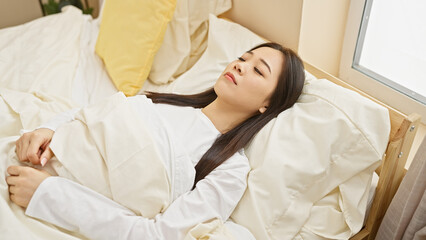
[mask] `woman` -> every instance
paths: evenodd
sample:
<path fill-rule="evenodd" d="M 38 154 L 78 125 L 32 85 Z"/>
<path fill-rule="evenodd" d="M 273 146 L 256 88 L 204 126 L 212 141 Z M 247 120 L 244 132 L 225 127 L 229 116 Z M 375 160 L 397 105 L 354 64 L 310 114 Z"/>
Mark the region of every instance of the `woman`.
<path fill-rule="evenodd" d="M 148 93 L 147 97 L 151 99 L 159 114 L 177 116 L 182 112 L 186 119 L 171 127 L 173 134 L 184 139 L 183 145 L 193 158 L 192 162 L 196 171 L 192 189 L 176 198 L 164 212 L 152 219 L 136 216 L 131 211 L 96 193 L 80 185 L 59 177 L 51 177 L 45 172 L 28 167 L 14 166 L 9 167 L 7 181 L 9 185 L 10 199 L 17 204 L 27 208 L 26 214 L 52 223 L 71 231 L 78 231 L 89 238 L 116 239 L 134 238 L 149 239 L 181 239 L 189 229 L 199 223 L 218 218 L 225 220 L 229 217 L 244 192 L 246 185 L 246 177 L 249 170 L 248 161 L 242 150 L 262 127 L 279 114 L 293 105 L 301 94 L 305 78 L 302 60 L 294 52 L 275 43 L 265 43 L 253 48 L 228 65 L 215 84 L 214 88 L 199 94 L 185 96 L 170 94 Z M 21 137 L 17 142 L 17 153 L 19 160 L 44 165 L 54 155 L 49 146 L 56 126 L 50 128 L 40 128 Z M 138 99 L 144 96 L 136 96 L 129 98 Z M 186 113 L 190 115 L 188 124 Z M 176 124 L 175 119 L 169 123 Z M 91 216 L 87 216 L 86 212 L 90 212 Z"/>

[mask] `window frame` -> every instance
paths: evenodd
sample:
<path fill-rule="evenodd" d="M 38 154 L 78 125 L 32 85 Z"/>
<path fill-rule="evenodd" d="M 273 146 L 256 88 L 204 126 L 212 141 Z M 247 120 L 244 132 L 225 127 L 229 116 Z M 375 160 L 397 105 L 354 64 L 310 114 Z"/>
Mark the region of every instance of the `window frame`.
<path fill-rule="evenodd" d="M 420 114 L 422 118 L 422 123 L 426 125 L 426 105 L 392 88 L 388 86 L 390 84 L 382 82 L 371 77 L 371 74 L 365 74 L 354 68 L 354 63 L 357 56 L 355 56 L 357 44 L 358 44 L 358 38 L 362 31 L 361 26 L 363 19 L 364 8 L 368 0 L 351 0 L 347 18 L 346 28 L 343 45 L 339 73 L 339 78 L 360 89 L 368 94 L 373 96 L 384 103 L 396 109 L 405 114 L 416 113 Z"/>

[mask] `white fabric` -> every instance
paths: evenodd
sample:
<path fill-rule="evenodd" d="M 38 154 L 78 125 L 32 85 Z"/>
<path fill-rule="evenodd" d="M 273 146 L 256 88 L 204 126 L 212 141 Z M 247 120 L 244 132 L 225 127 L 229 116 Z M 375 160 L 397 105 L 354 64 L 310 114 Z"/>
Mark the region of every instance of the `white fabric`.
<path fill-rule="evenodd" d="M 61 99 L 45 95 L 33 94 L 0 89 L 0 114 L 1 118 L 0 125 L 0 197 L 0 227 L 1 237 L 5 239 L 33 239 L 37 240 L 52 239 L 85 239 L 81 235 L 73 233 L 66 232 L 50 224 L 26 216 L 23 209 L 10 201 L 8 191 L 8 186 L 5 180 L 7 167 L 11 165 L 23 165 L 17 159 L 14 150 L 16 141 L 19 137 L 20 130 L 24 128 L 29 129 L 33 129 L 43 121 L 47 121 L 50 117 L 54 116 L 55 112 L 60 112 L 72 106 L 67 101 L 61 102 Z"/>
<path fill-rule="evenodd" d="M 182 148 L 174 144 L 174 139 L 170 138 L 161 123 L 157 121 L 151 121 L 156 114 L 152 109 L 151 102 L 142 97 L 131 102 L 121 93 L 117 93 L 103 102 L 86 107 L 76 113 L 74 121 L 61 125 L 54 134 L 50 146 L 59 163 L 54 165 L 54 168 L 59 175 L 68 177 L 72 175 L 72 179 L 110 198 L 140 215 L 151 218 L 168 207 L 174 194 L 179 195 L 190 190 L 195 174 L 191 163 Z M 153 138 L 157 135 L 167 136 L 164 142 L 157 143 Z M 177 180 L 172 176 L 179 176 Z M 138 113 L 145 112 L 144 116 Z"/>
<path fill-rule="evenodd" d="M 70 231 L 77 230 L 82 234 L 91 239 L 182 239 L 189 228 L 199 223 L 208 221 L 214 218 L 227 219 L 234 207 L 230 202 L 235 202 L 230 198 L 239 198 L 244 190 L 236 190 L 236 185 L 245 185 L 245 180 L 241 181 L 240 176 L 245 174 L 248 170 L 241 157 L 232 161 L 227 161 L 198 183 L 194 190 L 183 195 L 173 202 L 165 212 L 156 216 L 153 220 L 140 217 L 135 217 L 133 213 L 94 191 L 65 179 L 51 177 L 38 188 L 27 209 L 26 214 L 30 216 L 54 223 Z M 66 208 L 62 207 L 66 201 Z M 87 214 L 88 212 L 97 214 Z"/>
<path fill-rule="evenodd" d="M 245 177 L 249 169 L 247 163 L 247 159 L 238 153 L 237 155 L 212 172 L 208 177 L 198 183 L 196 189 L 190 193 L 185 194 L 176 200 L 167 210 L 164 217 L 157 217 L 159 226 L 162 223 L 162 231 L 169 236 L 179 236 L 185 233 L 188 227 L 194 226 L 199 223 L 207 221 L 213 218 L 218 218 L 224 221 L 230 214 L 243 193 L 246 184 Z M 17 117 L 17 121 L 34 116 L 34 112 L 28 111 L 28 108 L 34 108 L 32 101 L 37 103 L 41 100 L 30 94 L 3 90 L 2 97 L 7 104 L 5 108 L 10 106 L 18 112 L 11 111 L 4 116 Z M 8 165 L 18 165 L 19 163 L 14 155 L 14 151 L 13 144 L 17 137 L 11 138 L 2 138 L 2 159 L 6 159 L 2 166 L 4 171 Z M 216 137 L 217 131 L 213 126 L 201 126 L 209 123 L 199 110 L 192 110 L 195 119 L 199 119 L 198 124 L 195 120 L 187 122 L 191 127 L 199 125 L 206 131 L 194 131 L 193 133 L 199 132 L 204 134 L 210 130 L 210 136 Z M 20 232 L 21 237 L 27 236 L 33 231 L 23 227 L 31 225 L 25 224 L 26 219 L 22 215 L 19 225 L 14 221 L 3 221 L 0 227 L 9 229 L 8 232 L 17 228 Z M 38 236 L 42 238 L 49 238 L 48 235 L 57 235 L 57 232 L 46 225 L 38 228 Z M 22 214 L 22 209 L 17 207 L 11 217 L 10 212 L 6 215 L 8 219 L 15 219 L 17 214 Z M 48 108 L 44 112 L 54 109 L 55 105 L 50 104 L 38 106 L 37 108 Z M 8 200 L 7 185 L 3 181 L 3 190 L 5 194 L 3 200 Z M 85 201 L 91 196 L 81 196 L 76 199 Z M 59 193 L 51 192 L 55 190 L 50 188 L 45 190 L 56 196 Z M 197 138 L 188 138 L 188 141 L 197 141 Z M 96 215 L 90 215 L 90 221 L 92 222 Z M 190 108 L 186 108 L 185 115 L 191 111 Z M 144 97 L 138 95 L 134 99 Z M 188 120 L 188 116 L 182 120 L 184 121 Z M 19 126 L 16 130 L 17 131 L 23 127 Z M 46 198 L 39 201 L 46 202 Z M 68 194 L 74 194 L 70 190 Z M 55 214 L 61 214 L 57 210 Z M 63 199 L 54 198 L 59 201 Z M 65 204 L 69 203 L 68 198 Z M 4 206 L 1 208 L 10 209 Z M 182 135 L 186 132 L 181 131 Z M 192 131 L 186 131 L 187 134 Z M 175 223 L 179 223 L 178 227 Z M 74 203 L 78 205 L 81 203 Z"/>
<path fill-rule="evenodd" d="M 198 59 L 206 47 L 207 23 L 210 14 L 218 15 L 230 9 L 232 5 L 231 0 L 200 1 L 201 0 L 177 0 L 176 8 L 172 19 L 167 28 L 162 45 L 156 55 L 153 62 L 148 79 L 157 84 L 165 84 L 174 80 L 180 75 L 190 68 Z"/>
<path fill-rule="evenodd" d="M 98 56 L 95 52 L 95 47 L 100 25 L 100 19 L 91 20 L 93 19 L 88 19 L 83 22 L 79 39 L 79 48 L 74 51 L 79 52 L 78 66 L 73 73 L 72 96 L 72 100 L 79 106 L 86 106 L 100 101 L 100 100 L 112 95 L 118 91 L 110 79 L 102 60 Z"/>
<path fill-rule="evenodd" d="M 70 99 L 73 81 L 72 81 L 79 57 L 78 44 L 78 40 L 83 23 L 87 17 L 81 17 L 81 11 L 74 7 L 64 7 L 65 14 L 58 17 L 53 15 L 37 19 L 22 25 L 0 30 L 0 87 L 7 87 L 10 89 L 28 92 L 44 90 L 42 93 Z M 49 88 L 50 85 L 57 85 L 57 88 Z M 62 95 L 57 95 L 59 91 Z"/>
<path fill-rule="evenodd" d="M 154 106 L 155 110 L 158 114 L 150 115 L 150 122 L 163 122 L 171 132 L 168 134 L 173 134 L 173 138 L 179 139 L 180 145 L 185 146 L 186 151 L 188 152 L 192 163 L 195 166 L 204 153 L 208 150 L 213 142 L 220 134 L 208 117 L 199 109 L 190 107 L 179 107 L 167 104 L 154 104 L 143 95 L 136 95 L 138 96 L 128 97 L 129 101 L 134 104 L 134 108 L 138 110 L 140 115 L 146 116 L 147 114 L 141 106 L 146 100 Z M 73 121 L 77 112 L 81 110 L 81 108 L 75 108 L 58 114 L 36 128 L 47 128 L 56 131 L 57 128 L 67 122 Z M 168 141 L 166 136 L 159 134 L 153 136 L 158 145 Z"/>
<path fill-rule="evenodd" d="M 217 79 L 225 68 L 229 63 L 242 55 L 246 51 L 259 44 L 265 41 L 240 25 L 221 19 L 216 18 L 214 15 L 210 15 L 209 22 L 208 47 L 198 61 L 191 69 L 180 76 L 177 80 L 165 85 L 157 85 L 147 81 L 141 90 L 146 90 L 164 92 L 171 92 L 183 94 L 188 94 L 203 91 L 213 86 Z"/>
<path fill-rule="evenodd" d="M 347 239 L 359 231 L 363 223 L 367 202 L 367 197 L 372 176 L 385 151 L 390 129 L 388 110 L 353 92 L 335 85 L 326 80 L 313 80 L 305 86 L 300 100 L 291 108 L 274 120 L 260 132 L 247 148 L 247 154 L 252 168 L 248 180 L 248 190 L 231 217 L 235 222 L 247 227 L 258 239 L 272 239 L 282 237 L 288 239 L 299 237 L 314 236 L 333 239 Z M 357 108 L 351 107 L 356 102 Z M 327 221 L 323 220 L 327 215 Z"/>
<path fill-rule="evenodd" d="M 81 108 L 73 108 L 69 110 L 68 110 L 56 115 L 47 122 L 44 123 L 37 127 L 36 129 L 45 128 L 49 129 L 53 131 L 57 131 L 55 130 L 61 125 L 68 122 L 75 120 L 75 115 L 79 110 L 80 112 Z"/>
<path fill-rule="evenodd" d="M 51 222 L 55 222 L 58 226 L 71 231 L 79 231 L 91 239 L 138 239 L 142 240 L 163 239 L 183 239 L 180 235 L 162 235 L 162 230 L 182 225 L 188 220 L 182 219 L 183 223 L 179 222 L 168 222 L 161 218 L 149 219 L 138 217 L 132 212 L 113 201 L 91 190 L 64 178 L 54 177 L 49 177 L 40 185 L 40 189 L 46 189 L 43 191 L 36 191 L 31 202 L 26 211 L 26 214 L 32 216 L 42 215 L 44 220 Z M 214 224 L 213 229 L 219 229 L 227 234 L 215 232 L 209 239 L 216 240 L 232 239 L 234 235 L 235 239 L 254 240 L 253 236 L 241 227 L 234 224 L 226 223 L 227 229 L 220 224 Z M 87 214 L 89 212 L 94 212 L 98 213 L 99 218 L 94 221 L 91 215 Z M 207 226 L 199 232 L 208 234 L 212 226 Z M 187 211 L 207 210 L 205 209 L 200 209 L 201 205 Z M 196 239 L 189 234 L 185 239 Z M 64 208 L 62 202 L 68 202 L 67 208 Z M 85 201 L 81 201 L 81 197 L 84 197 Z M 214 220 L 213 222 L 222 221 L 220 220 Z"/>
<path fill-rule="evenodd" d="M 83 121 L 90 127 L 90 136 L 94 136 L 93 131 L 102 132 L 103 139 L 113 139 L 112 143 L 97 144 L 97 148 L 102 149 L 102 145 L 109 145 L 107 153 L 102 155 L 111 158 L 113 154 L 120 154 L 123 158 L 127 155 L 120 150 L 114 147 L 114 141 L 121 141 L 125 144 L 116 144 L 119 148 L 130 149 L 131 142 L 137 142 L 132 139 L 133 135 L 125 130 L 127 126 L 148 124 L 147 129 L 150 129 L 160 151 L 165 159 L 171 159 L 164 165 L 170 165 L 169 176 L 175 198 L 190 190 L 195 174 L 194 167 L 203 154 L 220 134 L 211 122 L 200 110 L 189 107 L 180 107 L 164 104 L 154 104 L 144 96 L 129 97 L 126 102 L 135 110 L 140 117 L 145 119 L 144 123 L 136 121 L 129 122 L 130 114 L 125 111 L 126 105 L 119 104 L 125 96 L 119 93 L 106 102 L 85 108 L 79 112 L 74 111 L 61 114 L 42 126 L 58 131 L 54 136 L 51 147 L 59 160 L 74 177 L 79 182 L 107 196 L 111 195 L 114 200 L 134 210 L 136 205 L 140 211 L 145 217 L 150 211 L 139 204 L 143 204 L 157 211 L 153 203 L 147 204 L 146 200 L 149 196 L 144 196 L 144 192 L 154 187 L 148 185 L 143 188 L 143 176 L 147 177 L 151 174 L 160 174 L 153 169 L 154 159 L 150 158 L 149 172 L 142 173 L 148 164 L 139 168 L 135 165 L 127 166 L 131 163 L 120 164 L 120 171 L 127 173 L 123 176 L 118 172 L 120 179 L 113 179 L 114 172 L 108 169 L 111 163 L 107 163 L 109 183 L 111 187 L 111 193 L 103 191 L 103 181 L 96 181 L 105 175 L 102 170 L 103 166 L 96 166 L 96 156 L 89 157 L 83 145 L 78 151 L 70 151 L 81 144 L 90 145 L 73 125 L 79 121 L 61 125 L 61 122 L 74 119 L 82 120 L 80 112 L 84 112 Z M 159 231 L 163 235 L 170 235 L 183 236 L 200 218 L 204 221 L 214 218 L 218 218 L 222 221 L 226 220 L 240 198 L 245 188 L 246 175 L 249 170 L 247 159 L 241 151 L 229 159 L 216 171 L 211 174 L 219 176 L 207 176 L 208 182 L 201 181 L 190 196 L 186 196 L 184 200 L 180 199 L 180 206 L 170 207 L 166 210 L 167 217 L 163 221 L 180 223 L 180 227 L 172 230 L 162 227 Z M 44 215 L 47 211 L 39 212 L 32 210 L 30 215 L 59 225 L 61 220 L 56 221 Z M 185 149 L 191 164 L 189 169 L 185 168 L 185 162 L 179 161 L 180 157 L 174 156 Z M 194 209 L 193 217 L 187 217 L 183 220 L 176 210 Z M 114 184 L 116 189 L 134 191 L 133 195 L 129 192 L 124 199 L 114 195 Z M 123 134 L 123 139 L 111 137 L 107 125 Z M 168 151 L 167 142 L 178 144 L 168 156 L 163 155 Z M 88 120 L 90 116 L 101 119 L 102 128 Z M 147 133 L 143 133 L 141 129 L 135 130 L 137 137 L 145 141 Z M 202 201 L 210 210 L 196 211 Z M 111 115 L 116 117 L 115 112 L 120 115 L 119 122 L 110 121 Z M 216 202 L 210 192 L 220 193 L 220 198 Z M 133 184 L 129 185 L 124 178 L 134 179 Z M 94 214 L 91 219 L 98 223 L 98 214 Z M 69 137 L 77 137 L 80 141 L 68 141 Z M 61 169 L 55 166 L 59 175 L 69 177 L 65 174 L 61 175 Z M 139 189 L 143 189 L 141 193 L 143 198 L 137 198 Z M 70 219 L 78 219 L 82 217 L 68 215 Z M 47 200 L 43 199 L 44 204 L 55 205 Z M 164 128 L 168 130 L 168 134 L 161 134 Z M 40 187 L 38 191 L 53 191 L 50 189 L 44 190 Z M 83 233 L 89 237 L 93 233 Z M 76 116 L 72 116 L 72 112 L 76 112 Z M 158 223 L 162 217 L 157 217 Z M 61 151 L 60 146 L 65 146 Z M 157 197 L 158 192 L 152 197 Z M 150 180 L 150 184 L 156 183 Z M 205 199 L 209 194 L 210 198 Z M 143 153 L 143 157 L 148 153 Z M 33 198 L 32 202 L 38 198 Z"/>

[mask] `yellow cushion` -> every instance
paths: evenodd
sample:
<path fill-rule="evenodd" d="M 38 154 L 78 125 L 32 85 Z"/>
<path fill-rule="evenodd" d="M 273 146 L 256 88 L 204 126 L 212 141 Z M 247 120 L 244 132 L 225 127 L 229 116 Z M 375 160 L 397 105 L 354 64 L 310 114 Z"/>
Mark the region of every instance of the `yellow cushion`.
<path fill-rule="evenodd" d="M 140 90 L 150 71 L 153 60 L 155 55 L 162 43 L 167 26 L 171 19 L 176 5 L 176 0 L 107 0 L 103 10 L 99 33 L 96 45 L 95 51 L 104 62 L 109 75 L 118 90 L 129 96 L 135 95 Z"/>

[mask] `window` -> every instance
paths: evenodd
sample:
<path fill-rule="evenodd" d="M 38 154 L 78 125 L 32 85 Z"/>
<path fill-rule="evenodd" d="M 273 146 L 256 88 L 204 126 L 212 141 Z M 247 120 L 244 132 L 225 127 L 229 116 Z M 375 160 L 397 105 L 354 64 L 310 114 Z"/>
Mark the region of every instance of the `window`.
<path fill-rule="evenodd" d="M 384 103 L 406 114 L 417 113 L 421 115 L 422 123 L 426 125 L 426 13 L 426 0 L 351 0 L 348 13 L 338 77 Z"/>
<path fill-rule="evenodd" d="M 406 95 L 426 105 L 426 13 L 426 1 L 422 0 L 367 0 L 364 9 L 362 21 L 357 43 L 352 67 L 361 72 Z"/>

